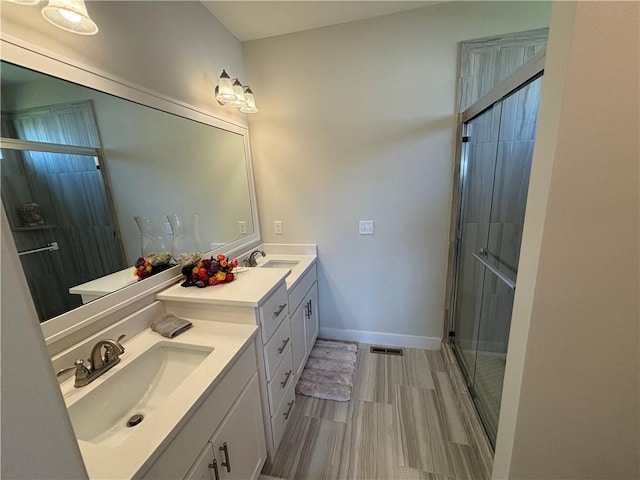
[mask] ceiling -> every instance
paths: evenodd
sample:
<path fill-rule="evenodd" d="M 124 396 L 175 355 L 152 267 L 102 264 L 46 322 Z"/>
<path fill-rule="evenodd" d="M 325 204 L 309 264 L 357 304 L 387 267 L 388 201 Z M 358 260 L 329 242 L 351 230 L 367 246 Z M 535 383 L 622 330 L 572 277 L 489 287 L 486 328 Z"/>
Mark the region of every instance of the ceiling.
<path fill-rule="evenodd" d="M 440 3 L 439 1 L 287 1 L 215 1 L 201 0 L 201 2 L 232 34 L 242 42 L 279 35 L 365 19 Z"/>

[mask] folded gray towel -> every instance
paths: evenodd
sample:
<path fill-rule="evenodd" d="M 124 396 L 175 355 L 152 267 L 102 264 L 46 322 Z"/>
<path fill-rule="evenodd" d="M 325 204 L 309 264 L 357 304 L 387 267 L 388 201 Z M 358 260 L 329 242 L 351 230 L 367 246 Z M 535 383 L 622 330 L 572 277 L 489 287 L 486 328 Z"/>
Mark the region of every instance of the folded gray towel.
<path fill-rule="evenodd" d="M 168 338 L 173 338 L 189 329 L 193 326 L 192 322 L 178 317 L 173 314 L 167 314 L 161 318 L 152 322 L 151 326 L 152 330 Z"/>

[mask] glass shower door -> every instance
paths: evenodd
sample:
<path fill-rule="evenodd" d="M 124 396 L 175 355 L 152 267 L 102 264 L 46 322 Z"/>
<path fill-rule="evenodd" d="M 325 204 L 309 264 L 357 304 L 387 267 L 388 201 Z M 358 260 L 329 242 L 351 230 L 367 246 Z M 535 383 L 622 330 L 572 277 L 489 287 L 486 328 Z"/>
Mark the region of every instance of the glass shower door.
<path fill-rule="evenodd" d="M 456 300 L 454 312 L 455 335 L 454 344 L 469 384 L 472 386 L 476 360 L 478 331 L 483 297 L 484 271 L 473 255 L 484 247 L 488 238 L 491 212 L 491 199 L 498 145 L 498 136 L 501 108 L 498 103 L 465 125 L 465 136 L 468 140 L 464 148 L 461 170 L 462 176 L 461 221 L 459 227 L 459 243 Z"/>
<path fill-rule="evenodd" d="M 457 283 L 454 311 L 454 349 L 459 359 L 475 404 L 491 442 L 495 445 L 518 264 L 534 141 L 539 99 L 542 81 L 541 77 L 518 89 L 466 124 L 467 141 L 462 164 L 462 194 L 459 239 Z"/>

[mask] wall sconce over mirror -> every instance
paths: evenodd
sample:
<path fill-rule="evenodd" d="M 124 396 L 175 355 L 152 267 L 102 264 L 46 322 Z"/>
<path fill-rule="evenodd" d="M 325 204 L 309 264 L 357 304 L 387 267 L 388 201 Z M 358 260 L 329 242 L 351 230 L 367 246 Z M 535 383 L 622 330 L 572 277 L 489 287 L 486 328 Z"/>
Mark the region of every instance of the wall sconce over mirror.
<path fill-rule="evenodd" d="M 69 32 L 84 35 L 93 35 L 98 32 L 98 28 L 94 21 L 89 17 L 84 0 L 49 0 L 47 5 L 42 8 L 41 13 L 45 20 L 57 27 Z M 22 5 L 29 6 L 39 5 L 40 0 L 9 0 L 10 2 Z"/>
<path fill-rule="evenodd" d="M 216 99 L 220 105 L 227 105 L 238 108 L 244 113 L 258 113 L 253 93 L 249 86 L 243 86 L 238 78 L 231 79 L 223 68 L 218 84 L 215 88 Z"/>

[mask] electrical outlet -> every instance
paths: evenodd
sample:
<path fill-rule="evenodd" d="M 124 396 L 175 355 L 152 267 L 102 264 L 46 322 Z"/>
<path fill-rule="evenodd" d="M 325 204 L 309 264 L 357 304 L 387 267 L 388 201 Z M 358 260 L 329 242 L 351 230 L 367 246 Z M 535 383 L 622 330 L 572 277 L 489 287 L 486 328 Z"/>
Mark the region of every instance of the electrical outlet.
<path fill-rule="evenodd" d="M 278 235 L 282 235 L 283 233 L 283 228 L 282 221 L 274 221 L 274 233 Z"/>
<path fill-rule="evenodd" d="M 359 222 L 359 234 L 362 235 L 375 235 L 374 222 L 373 220 L 362 220 L 360 221 Z"/>
<path fill-rule="evenodd" d="M 246 221 L 239 221 L 238 224 L 238 229 L 240 234 L 246 234 L 247 232 L 247 228 Z"/>

